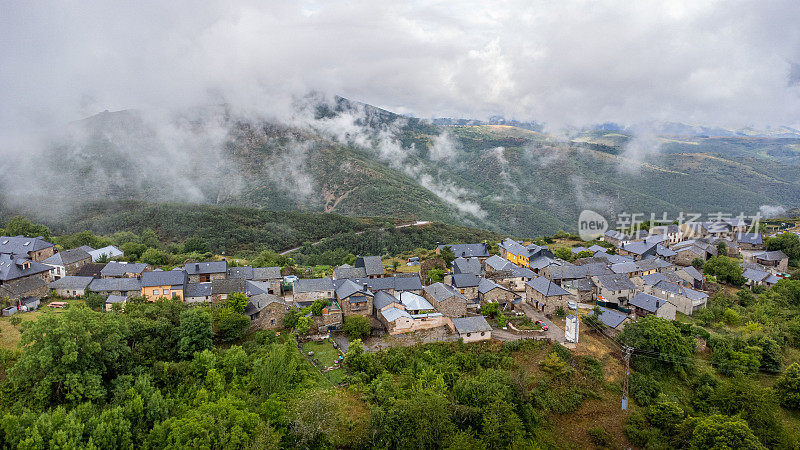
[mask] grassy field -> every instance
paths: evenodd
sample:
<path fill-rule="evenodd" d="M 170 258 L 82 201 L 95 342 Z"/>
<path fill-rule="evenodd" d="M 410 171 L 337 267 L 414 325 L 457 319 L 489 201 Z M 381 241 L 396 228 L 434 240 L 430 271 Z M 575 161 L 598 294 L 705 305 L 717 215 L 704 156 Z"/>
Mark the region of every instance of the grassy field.
<path fill-rule="evenodd" d="M 43 306 L 38 310 L 33 312 L 23 313 L 18 313 L 13 316 L 0 318 L 0 348 L 12 350 L 17 348 L 21 339 L 20 329 L 23 323 L 28 321 L 35 320 L 43 314 L 52 313 L 58 314 L 64 310 L 51 308 Z M 70 305 L 84 304 L 83 300 L 73 299 L 71 300 L 64 300 Z M 12 324 L 12 318 L 17 317 L 23 322 L 16 326 Z"/>
<path fill-rule="evenodd" d="M 339 358 L 341 354 L 338 349 L 334 348 L 333 343 L 329 338 L 319 342 L 313 341 L 303 344 L 302 349 L 307 356 L 309 352 L 313 352 L 312 358 L 318 360 L 322 366 L 318 369 L 323 370 L 328 367 L 333 367 L 335 359 Z M 323 373 L 328 380 L 335 385 L 341 383 L 345 376 L 344 369 L 337 368 Z"/>

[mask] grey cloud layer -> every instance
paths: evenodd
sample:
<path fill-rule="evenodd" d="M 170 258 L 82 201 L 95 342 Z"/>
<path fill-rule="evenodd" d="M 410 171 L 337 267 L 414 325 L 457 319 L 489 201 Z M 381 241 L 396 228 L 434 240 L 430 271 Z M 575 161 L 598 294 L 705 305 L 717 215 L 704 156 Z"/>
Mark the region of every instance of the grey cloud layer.
<path fill-rule="evenodd" d="M 5 3 L 0 21 L 0 132 L 62 123 L 106 109 L 145 108 L 178 109 L 200 104 L 225 102 L 245 111 L 278 116 L 290 115 L 292 99 L 311 90 L 340 95 L 422 117 L 451 116 L 483 118 L 493 114 L 547 122 L 553 126 L 610 121 L 670 120 L 729 126 L 798 125 L 800 114 L 800 85 L 790 76 L 800 59 L 800 2 L 786 0 L 771 2 L 623 2 L 403 2 L 235 2 L 162 2 L 123 4 L 107 2 Z"/>

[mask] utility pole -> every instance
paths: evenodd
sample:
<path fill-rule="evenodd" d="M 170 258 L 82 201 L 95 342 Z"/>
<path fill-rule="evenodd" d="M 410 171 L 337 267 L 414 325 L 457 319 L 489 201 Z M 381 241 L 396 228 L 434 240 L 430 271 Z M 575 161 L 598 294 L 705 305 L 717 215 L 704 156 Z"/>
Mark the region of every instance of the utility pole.
<path fill-rule="evenodd" d="M 629 386 L 630 364 L 630 358 L 633 351 L 633 347 L 627 346 L 623 347 L 625 354 L 624 353 L 625 371 L 625 376 L 623 382 L 622 405 L 622 410 L 626 411 L 628 410 L 629 394 Z"/>

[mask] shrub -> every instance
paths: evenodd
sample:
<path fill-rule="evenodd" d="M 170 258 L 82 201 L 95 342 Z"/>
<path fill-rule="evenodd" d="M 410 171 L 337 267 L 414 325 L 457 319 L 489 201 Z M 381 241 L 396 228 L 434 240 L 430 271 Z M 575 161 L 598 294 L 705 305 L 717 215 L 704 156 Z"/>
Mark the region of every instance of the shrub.
<path fill-rule="evenodd" d="M 371 329 L 370 320 L 366 317 L 358 315 L 353 315 L 345 318 L 343 325 L 343 331 L 349 336 L 351 340 L 358 339 L 362 339 L 369 336 Z"/>
<path fill-rule="evenodd" d="M 599 427 L 595 427 L 588 430 L 587 432 L 593 444 L 599 447 L 608 447 L 612 446 L 613 442 L 613 437 L 608 431 L 603 428 Z"/>

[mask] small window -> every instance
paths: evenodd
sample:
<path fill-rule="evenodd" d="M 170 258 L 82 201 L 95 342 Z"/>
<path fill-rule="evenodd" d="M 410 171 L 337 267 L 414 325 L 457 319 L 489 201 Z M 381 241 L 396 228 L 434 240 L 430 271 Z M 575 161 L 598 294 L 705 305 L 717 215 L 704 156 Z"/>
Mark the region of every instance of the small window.
<path fill-rule="evenodd" d="M 276 321 L 274 318 L 270 320 L 270 324 L 273 325 L 275 325 Z"/>
<path fill-rule="evenodd" d="M 154 289 L 153 291 L 153 295 L 160 295 L 160 293 L 158 289 Z"/>
<path fill-rule="evenodd" d="M 481 332 L 481 336 L 485 336 L 485 332 Z"/>
<path fill-rule="evenodd" d="M 466 336 L 469 337 L 471 336 L 471 333 L 467 333 Z"/>

